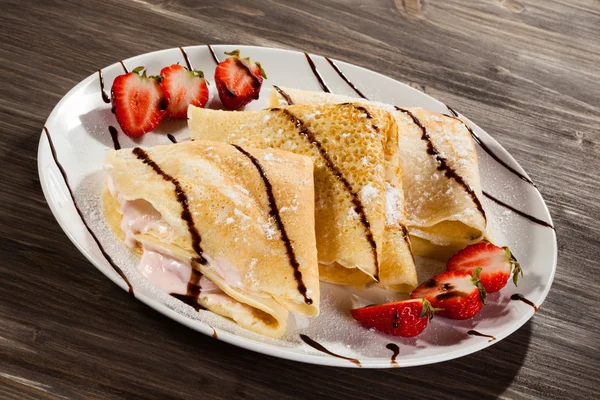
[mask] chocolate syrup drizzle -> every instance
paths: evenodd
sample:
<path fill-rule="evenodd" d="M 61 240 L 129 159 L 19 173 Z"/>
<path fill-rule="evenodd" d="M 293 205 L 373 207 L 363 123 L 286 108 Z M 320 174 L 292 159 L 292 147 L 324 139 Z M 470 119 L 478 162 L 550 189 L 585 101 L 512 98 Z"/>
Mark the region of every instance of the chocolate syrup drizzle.
<path fill-rule="evenodd" d="M 117 129 L 113 126 L 109 126 L 109 128 L 108 129 L 112 139 L 113 143 L 114 150 L 120 150 L 121 148 L 118 137 L 118 133 Z"/>
<path fill-rule="evenodd" d="M 491 338 L 487 341 L 490 342 L 494 341 L 497 339 L 493 336 L 481 333 L 475 330 L 470 330 L 466 333 L 469 335 L 484 337 Z"/>
<path fill-rule="evenodd" d="M 211 46 L 212 45 L 207 45 L 208 48 L 216 64 L 218 65 L 220 62 L 216 55 L 216 54 Z"/>
<path fill-rule="evenodd" d="M 516 170 L 506 163 L 488 147 L 466 122 L 459 118 L 458 113 L 454 109 L 447 105 L 445 105 L 452 114 L 452 118 L 453 117 L 461 122 L 469 132 L 473 138 L 480 147 L 489 155 L 500 164 L 521 179 L 528 183 L 537 188 L 533 181 Z"/>
<path fill-rule="evenodd" d="M 87 230 L 98 247 L 102 254 L 111 266 L 125 282 L 128 287 L 129 294 L 134 296 L 134 291 L 133 287 L 120 267 L 118 267 L 109 254 L 104 249 L 96 235 L 87 223 L 83 215 L 76 202 L 71 186 L 70 186 L 66 172 L 58 160 L 55 148 L 48 130 L 45 126 L 43 128 L 49 143 L 51 151 L 55 164 L 57 165 L 67 187 L 77 213 Z"/>
<path fill-rule="evenodd" d="M 213 332 L 212 337 L 216 339 L 218 339 L 218 335 L 216 329 L 214 328 L 212 328 Z"/>
<path fill-rule="evenodd" d="M 484 191 L 483 190 L 483 195 L 500 205 L 506 208 L 527 219 L 532 222 L 555 230 L 554 226 L 544 221 L 530 215 L 511 206 L 503 202 Z"/>
<path fill-rule="evenodd" d="M 353 106 L 356 110 L 365 114 L 367 119 L 372 120 L 373 118 L 371 114 L 367 108 L 363 106 L 361 106 L 351 103 L 343 103 L 339 105 L 348 105 Z M 374 124 L 371 124 L 372 129 L 379 135 L 381 134 L 378 126 Z"/>
<path fill-rule="evenodd" d="M 300 338 L 308 345 L 319 351 L 338 358 L 347 360 L 351 362 L 360 367 L 362 366 L 359 360 L 352 358 L 339 355 L 330 351 L 320 344 L 304 334 L 299 334 Z"/>
<path fill-rule="evenodd" d="M 510 299 L 512 300 L 516 300 L 521 301 L 529 305 L 537 312 L 539 309 L 539 307 L 537 306 L 532 302 L 524 297 L 522 294 L 517 293 L 512 295 L 511 295 Z"/>
<path fill-rule="evenodd" d="M 128 68 L 127 68 L 122 60 L 120 61 L 119 61 L 125 73 L 129 73 L 129 72 Z"/>
<path fill-rule="evenodd" d="M 170 293 L 171 296 L 194 308 L 197 311 L 205 309 L 198 301 L 201 291 L 200 281 L 202 274 L 192 266 L 192 269 L 189 281 L 188 282 L 185 295 L 180 294 L 176 293 Z"/>
<path fill-rule="evenodd" d="M 459 185 L 461 185 L 470 196 L 479 211 L 487 221 L 487 218 L 481 202 L 472 188 L 455 170 L 448 165 L 446 158 L 442 156 L 433 143 L 425 127 L 414 114 L 407 110 L 396 106 L 394 106 L 396 110 L 400 111 L 409 116 L 417 126 L 421 129 L 422 133 L 421 139 L 427 143 L 427 152 L 435 158 L 439 162 L 438 170 L 443 171 L 446 177 L 454 179 Z"/>
<path fill-rule="evenodd" d="M 182 208 L 181 217 L 186 223 L 191 237 L 193 249 L 197 255 L 192 261 L 197 262 L 203 265 L 207 265 L 207 261 L 203 255 L 203 251 L 200 245 L 201 243 L 201 237 L 196 227 L 191 213 L 189 209 L 189 205 L 188 198 L 186 194 L 178 180 L 162 170 L 160 166 L 153 161 L 143 149 L 136 147 L 132 151 L 135 156 L 145 164 L 149 166 L 160 176 L 166 181 L 170 182 L 174 185 L 176 197 Z"/>
<path fill-rule="evenodd" d="M 191 63 L 186 52 L 185 51 L 182 47 L 179 47 L 179 48 L 186 63 L 187 67 L 188 70 L 191 71 L 193 70 Z"/>
<path fill-rule="evenodd" d="M 169 140 L 173 143 L 177 143 L 177 141 L 175 137 L 171 134 L 168 134 L 167 136 Z"/>
<path fill-rule="evenodd" d="M 359 215 L 360 220 L 365 230 L 367 240 L 371 247 L 374 259 L 375 271 L 374 278 L 378 283 L 379 279 L 379 265 L 377 251 L 377 246 L 368 220 L 363 206 L 359 197 L 341 171 L 335 164 L 322 144 L 317 139 L 314 133 L 308 129 L 302 121 L 286 109 L 273 108 L 271 111 L 280 112 L 284 114 L 295 126 L 298 130 L 300 135 L 304 137 L 311 145 L 315 146 L 330 171 L 342 184 L 351 197 L 355 212 Z"/>
<path fill-rule="evenodd" d="M 447 105 L 446 106 L 452 115 L 448 117 L 453 117 L 459 120 L 464 125 L 478 145 L 489 155 L 500 164 L 524 181 L 537 188 L 537 187 L 533 181 L 516 170 L 506 163 L 488 147 L 472 129 L 469 125 L 459 118 L 459 114 L 454 109 Z M 552 225 L 527 214 L 497 199 L 485 192 L 483 192 L 484 195 L 499 204 L 533 222 L 550 228 L 555 229 Z M 335 63 L 328 58 L 326 58 L 327 60 L 343 80 L 362 98 L 367 99 L 360 91 L 343 73 Z M 466 183 L 463 186 L 475 201 L 476 197 L 470 188 L 465 187 Z M 477 198 L 476 204 L 482 212 L 481 204 Z M 425 129 L 419 122 L 418 125 L 422 130 L 425 134 Z M 408 113 L 408 110 L 403 110 L 398 107 L 394 107 L 398 110 Z M 410 112 L 409 114 L 416 123 L 415 118 Z"/>
<path fill-rule="evenodd" d="M 393 353 L 391 357 L 391 364 L 393 365 L 397 365 L 396 359 L 399 354 L 399 352 L 400 350 L 398 345 L 394 343 L 388 343 L 386 346 L 386 348 L 392 351 Z"/>
<path fill-rule="evenodd" d="M 291 242 L 288 236 L 284 225 L 281 219 L 274 195 L 272 186 L 264 170 L 258 160 L 252 155 L 239 146 L 232 144 L 237 150 L 249 159 L 256 168 L 260 175 L 263 181 L 265 186 L 270 208 L 269 214 L 274 219 L 279 230 L 286 249 L 288 258 L 291 265 L 294 270 L 294 277 L 297 283 L 298 290 L 304 298 L 305 303 L 311 305 L 313 301 L 307 294 L 307 289 L 302 279 L 302 274 L 300 270 L 300 265 L 297 259 Z"/>
<path fill-rule="evenodd" d="M 454 117 L 463 123 L 463 124 L 469 132 L 477 144 L 489 155 L 500 164 L 517 176 L 528 183 L 537 188 L 537 187 L 533 181 L 516 170 L 506 163 L 488 147 L 472 129 L 469 125 L 459 118 L 459 114 L 449 106 L 445 105 Z M 362 93 L 343 73 L 335 63 L 326 57 L 327 60 L 342 79 L 361 97 L 367 99 Z"/>
<path fill-rule="evenodd" d="M 344 81 L 361 97 L 364 99 L 367 99 L 367 97 L 351 82 L 339 68 L 332 60 L 327 57 L 325 57 L 325 58 L 333 68 Z"/>
<path fill-rule="evenodd" d="M 102 98 L 105 103 L 109 103 L 111 102 L 110 98 L 107 94 L 104 89 L 104 82 L 101 68 L 99 71 L 98 69 L 99 79 L 100 85 Z"/>
<path fill-rule="evenodd" d="M 293 105 L 293 102 L 289 95 L 279 87 L 275 85 L 273 85 L 273 88 L 284 98 L 288 105 Z"/>
<path fill-rule="evenodd" d="M 331 93 L 331 92 L 318 71 L 312 59 L 307 52 L 304 53 L 309 64 L 323 91 L 327 93 Z"/>

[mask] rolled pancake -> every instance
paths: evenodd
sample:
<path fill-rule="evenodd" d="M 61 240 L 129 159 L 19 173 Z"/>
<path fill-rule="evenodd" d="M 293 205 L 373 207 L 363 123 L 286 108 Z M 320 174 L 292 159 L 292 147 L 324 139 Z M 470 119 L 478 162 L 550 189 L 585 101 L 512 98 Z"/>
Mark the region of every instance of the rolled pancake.
<path fill-rule="evenodd" d="M 468 130 L 460 119 L 435 113 L 419 108 L 400 109 L 391 105 L 346 96 L 281 87 L 281 92 L 273 89 L 270 98 L 270 107 L 287 105 L 288 101 L 283 94 L 287 95 L 293 104 L 306 104 L 315 105 L 331 103 L 357 102 L 376 105 L 390 111 L 396 119 L 399 130 L 399 161 L 406 204 L 407 222 L 413 249 L 415 255 L 444 260 L 469 244 L 479 241 L 484 238 L 491 239 L 484 208 L 481 201 L 482 197 L 478 161 L 474 142 Z"/>
<path fill-rule="evenodd" d="M 316 232 L 321 281 L 363 287 L 378 281 L 382 287 L 397 291 L 411 291 L 416 285 L 416 271 L 406 229 L 404 225 L 405 214 L 399 167 L 397 125 L 391 114 L 377 107 L 349 103 L 341 105 L 311 106 L 295 106 L 261 111 L 231 112 L 203 109 L 190 106 L 188 110 L 188 122 L 192 139 L 215 140 L 261 148 L 278 148 L 311 157 L 314 162 Z"/>
<path fill-rule="evenodd" d="M 242 327 L 267 336 L 280 337 L 285 331 L 288 310 L 309 316 L 316 316 L 319 312 L 319 290 L 318 269 L 314 231 L 314 190 L 312 161 L 306 157 L 275 150 L 268 151 L 202 141 L 182 143 L 145 149 L 126 149 L 108 152 L 103 166 L 109 176 L 108 189 L 103 196 L 106 217 L 114 232 L 148 263 L 145 270 L 164 270 L 149 262 L 157 258 L 176 266 L 175 274 L 168 277 L 169 282 L 178 277 L 189 280 L 180 296 L 188 296 L 194 275 L 208 282 L 209 290 L 200 289 L 196 299 L 199 304 L 216 313 L 233 319 Z M 168 286 L 163 280 L 158 285 Z"/>

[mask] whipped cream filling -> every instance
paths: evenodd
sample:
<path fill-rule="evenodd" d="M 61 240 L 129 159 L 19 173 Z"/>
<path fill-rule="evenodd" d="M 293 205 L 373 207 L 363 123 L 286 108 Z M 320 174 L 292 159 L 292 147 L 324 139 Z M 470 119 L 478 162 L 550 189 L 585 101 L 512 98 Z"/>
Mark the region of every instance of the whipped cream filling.
<path fill-rule="evenodd" d="M 146 245 L 142 245 L 143 251 L 142 257 L 138 265 L 138 269 L 155 287 L 164 292 L 184 295 L 187 293 L 188 285 L 192 272 L 192 267 L 189 262 L 183 261 L 163 253 Z M 202 276 L 199 283 L 203 296 L 207 294 L 225 294 L 221 289 L 206 277 Z"/>
<path fill-rule="evenodd" d="M 122 196 L 117 191 L 111 178 L 109 177 L 107 183 L 108 190 L 120 205 L 122 214 L 121 229 L 125 234 L 125 243 L 129 248 L 133 248 L 137 245 L 136 234 L 144 234 L 150 231 L 154 231 L 158 233 L 160 239 L 167 241 L 173 230 L 167 222 L 163 219 L 161 214 L 148 202 L 142 199 L 132 200 L 124 200 Z"/>
<path fill-rule="evenodd" d="M 117 201 L 121 209 L 122 219 L 120 227 L 125 234 L 125 242 L 128 247 L 133 248 L 139 244 L 142 248 L 143 253 L 137 268 L 157 289 L 169 293 L 186 295 L 192 271 L 192 267 L 189 261 L 174 257 L 165 251 L 138 240 L 136 235 L 151 232 L 158 233 L 160 240 L 168 241 L 173 232 L 173 228 L 163 219 L 161 214 L 148 202 L 142 199 L 132 200 L 125 200 L 117 190 L 110 176 L 107 181 L 107 187 L 110 193 Z M 211 258 L 205 255 L 210 265 L 224 280 L 230 287 L 242 287 L 242 281 L 238 270 L 230 261 L 222 257 Z M 208 278 L 203 275 L 199 283 L 202 290 L 202 296 L 211 296 L 210 301 L 214 303 L 225 304 L 234 300 Z"/>

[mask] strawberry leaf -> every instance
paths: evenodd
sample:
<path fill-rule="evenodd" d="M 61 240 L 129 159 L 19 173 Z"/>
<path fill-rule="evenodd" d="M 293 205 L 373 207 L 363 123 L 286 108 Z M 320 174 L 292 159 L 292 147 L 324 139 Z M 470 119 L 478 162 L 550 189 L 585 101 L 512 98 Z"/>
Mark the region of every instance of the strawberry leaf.
<path fill-rule="evenodd" d="M 190 72 L 196 77 L 203 78 L 204 78 L 204 74 L 203 71 L 199 70 L 194 70 Z"/>
<path fill-rule="evenodd" d="M 268 79 L 266 73 L 260 63 L 261 62 L 255 62 L 255 63 L 259 68 L 261 74 L 264 79 Z"/>
<path fill-rule="evenodd" d="M 479 289 L 480 298 L 484 304 L 487 296 L 487 293 L 484 287 L 479 278 L 479 275 L 482 270 L 482 268 L 478 267 L 476 269 L 472 279 L 473 284 Z"/>
<path fill-rule="evenodd" d="M 419 318 L 423 318 L 427 316 L 429 322 L 432 320 L 435 313 L 444 310 L 441 308 L 434 308 L 428 300 L 424 298 L 421 299 L 422 305 L 422 309 Z"/>
<path fill-rule="evenodd" d="M 224 52 L 224 54 L 234 57 L 240 58 L 240 51 L 236 49 L 230 52 Z"/>
<path fill-rule="evenodd" d="M 520 264 L 511 252 L 508 247 L 502 247 L 505 251 L 510 263 L 513 268 L 512 274 L 513 276 L 513 282 L 515 286 L 519 286 L 518 285 L 519 274 L 522 278 L 523 274 L 523 271 Z"/>
<path fill-rule="evenodd" d="M 146 68 L 143 66 L 139 66 L 135 68 L 132 71 L 132 72 L 137 74 L 140 75 L 140 71 L 141 72 Z M 144 74 L 145 76 L 145 73 Z"/>

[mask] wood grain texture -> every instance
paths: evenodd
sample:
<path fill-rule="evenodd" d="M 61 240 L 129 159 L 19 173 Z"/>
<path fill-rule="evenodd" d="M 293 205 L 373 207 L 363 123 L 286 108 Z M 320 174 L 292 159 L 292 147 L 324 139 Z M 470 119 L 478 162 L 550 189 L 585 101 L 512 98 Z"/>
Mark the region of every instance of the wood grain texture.
<path fill-rule="evenodd" d="M 0 247 L 0 398 L 14 399 L 45 398 L 159 399 L 172 398 L 444 398 L 588 399 L 597 396 L 600 385 L 600 320 L 597 315 L 600 287 L 600 229 L 596 221 L 600 213 L 600 39 L 600 2 L 593 0 L 484 0 L 466 3 L 457 0 L 301 1 L 279 3 L 268 0 L 248 1 L 141 0 L 71 1 L 0 0 L 0 49 L 2 93 L 0 100 Z M 208 43 L 238 43 L 298 49 L 334 57 L 376 70 L 419 88 L 465 113 L 509 150 L 537 183 L 551 211 L 559 238 L 559 263 L 552 291 L 535 317 L 512 336 L 475 355 L 428 367 L 386 370 L 351 370 L 312 366 L 255 354 L 220 342 L 179 325 L 131 298 L 91 266 L 64 235 L 44 201 L 37 174 L 36 151 L 42 125 L 53 107 L 70 88 L 97 69 L 123 58 L 158 49 Z"/>

